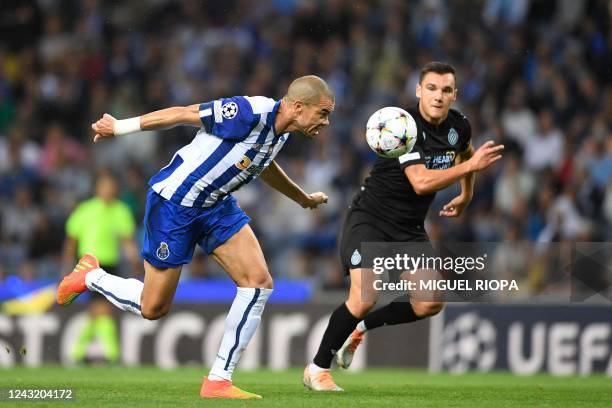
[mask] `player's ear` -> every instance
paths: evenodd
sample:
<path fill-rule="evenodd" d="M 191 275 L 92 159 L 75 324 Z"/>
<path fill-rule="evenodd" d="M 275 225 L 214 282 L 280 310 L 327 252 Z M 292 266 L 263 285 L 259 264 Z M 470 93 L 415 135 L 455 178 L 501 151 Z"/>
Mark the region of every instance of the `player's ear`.
<path fill-rule="evenodd" d="M 298 115 L 302 113 L 304 106 L 304 105 L 303 101 L 299 100 L 295 100 L 293 103 L 293 108 L 295 113 Z"/>
<path fill-rule="evenodd" d="M 420 99 L 421 97 L 421 87 L 420 83 L 418 84 L 417 84 L 415 93 L 416 97 Z"/>
<path fill-rule="evenodd" d="M 456 99 L 458 94 L 458 90 L 459 89 L 455 88 L 453 94 L 453 103 Z"/>

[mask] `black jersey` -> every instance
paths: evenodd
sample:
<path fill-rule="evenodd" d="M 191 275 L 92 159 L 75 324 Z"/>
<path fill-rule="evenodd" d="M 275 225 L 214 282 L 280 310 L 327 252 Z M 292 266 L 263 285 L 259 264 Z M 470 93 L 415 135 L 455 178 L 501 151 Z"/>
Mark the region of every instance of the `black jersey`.
<path fill-rule="evenodd" d="M 471 127 L 466 117 L 456 110 L 450 109 L 448 116 L 440 125 L 434 125 L 426 121 L 421 115 L 417 105 L 408 110 L 415 120 L 417 127 L 417 140 L 412 151 L 394 159 L 378 157 L 369 175 L 354 199 L 351 207 L 365 211 L 399 226 L 403 224 L 408 225 L 423 222 L 431 202 L 435 196 L 435 192 L 427 195 L 417 195 L 404 172 L 405 167 L 415 164 L 423 164 L 429 169 L 446 169 L 452 167 L 456 156 L 468 148 L 471 140 Z"/>

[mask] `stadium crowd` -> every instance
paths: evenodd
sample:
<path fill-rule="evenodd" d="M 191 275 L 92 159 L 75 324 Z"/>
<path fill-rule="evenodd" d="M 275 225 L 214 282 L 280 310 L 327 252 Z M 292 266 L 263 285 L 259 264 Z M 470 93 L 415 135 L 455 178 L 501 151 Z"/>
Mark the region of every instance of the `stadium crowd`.
<path fill-rule="evenodd" d="M 318 288 L 332 288 L 344 285 L 335 243 L 345 209 L 375 158 L 364 141 L 364 125 L 370 113 L 385 105 L 408 106 L 416 102 L 414 92 L 421 66 L 432 60 L 450 61 L 457 69 L 459 96 L 455 106 L 470 118 L 475 147 L 490 139 L 506 144 L 504 161 L 477 179 L 474 200 L 461 219 L 440 219 L 436 211 L 458 191 L 451 189 L 438 193 L 427 228 L 432 238 L 460 241 L 608 241 L 612 236 L 612 91 L 612 2 L 605 0 L 485 0 L 422 0 L 409 2 L 400 0 L 276 0 L 208 2 L 160 0 L 109 2 L 94 0 L 7 0 L 0 3 L 0 230 L 0 277 L 16 274 L 23 279 L 59 277 L 66 218 L 77 202 L 91 195 L 96 172 L 110 169 L 121 182 L 121 198 L 128 203 L 138 221 L 142 219 L 148 178 L 169 161 L 173 152 L 193 138 L 194 128 L 179 128 L 161 133 L 136 134 L 94 145 L 89 125 L 105 111 L 122 119 L 172 105 L 185 105 L 233 95 L 263 95 L 279 98 L 293 77 L 313 73 L 327 80 L 336 94 L 336 108 L 329 127 L 314 142 L 295 135 L 278 158 L 289 175 L 308 191 L 325 191 L 330 204 L 310 213 L 256 181 L 235 194 L 261 240 L 273 276 L 311 278 Z M 199 251 L 184 278 L 211 276 L 220 272 Z"/>

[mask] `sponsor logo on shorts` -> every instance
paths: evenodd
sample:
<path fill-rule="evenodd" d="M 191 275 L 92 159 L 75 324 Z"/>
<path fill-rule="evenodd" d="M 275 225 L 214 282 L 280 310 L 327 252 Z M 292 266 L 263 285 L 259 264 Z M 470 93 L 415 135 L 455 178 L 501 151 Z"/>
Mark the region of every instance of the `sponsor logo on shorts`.
<path fill-rule="evenodd" d="M 164 260 L 168 258 L 170 254 L 169 248 L 167 243 L 165 242 L 161 242 L 156 252 L 156 256 L 161 260 Z"/>

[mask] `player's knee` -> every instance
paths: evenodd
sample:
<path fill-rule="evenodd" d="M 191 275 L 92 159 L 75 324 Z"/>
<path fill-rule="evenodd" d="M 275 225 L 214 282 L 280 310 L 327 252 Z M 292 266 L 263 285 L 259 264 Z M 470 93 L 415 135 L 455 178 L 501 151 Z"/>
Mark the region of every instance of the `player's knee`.
<path fill-rule="evenodd" d="M 444 302 L 414 302 L 412 305 L 415 314 L 419 317 L 429 317 L 438 314 L 442 310 L 444 306 Z"/>
<path fill-rule="evenodd" d="M 273 289 L 273 280 L 269 273 L 266 271 L 261 273 L 255 273 L 245 278 L 242 283 L 238 282 L 239 286 L 243 287 L 256 288 L 260 288 Z"/>
<path fill-rule="evenodd" d="M 141 306 L 141 313 L 142 317 L 148 320 L 157 320 L 161 318 L 166 315 L 170 311 L 170 307 L 164 304 L 159 303 L 155 304 L 149 304 L 143 302 Z"/>
<path fill-rule="evenodd" d="M 376 302 L 374 301 L 361 301 L 360 299 L 354 300 L 356 299 L 349 298 L 346 303 L 346 305 L 352 315 L 357 318 L 362 318 L 375 306 Z"/>

